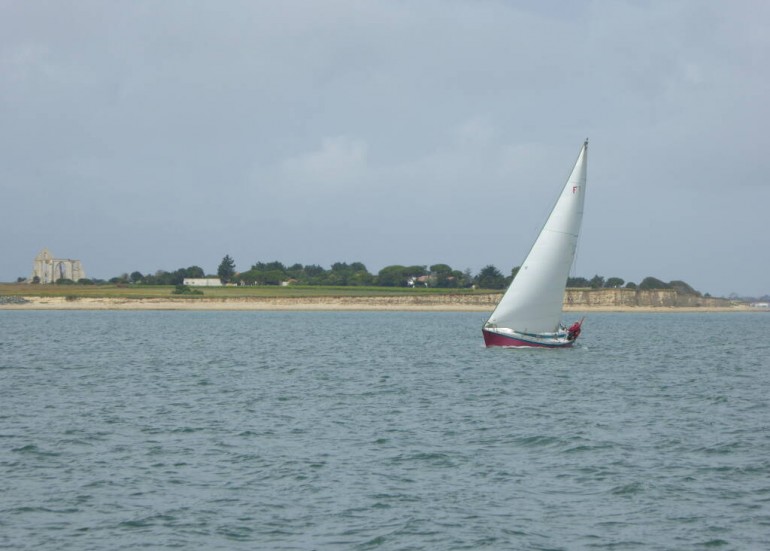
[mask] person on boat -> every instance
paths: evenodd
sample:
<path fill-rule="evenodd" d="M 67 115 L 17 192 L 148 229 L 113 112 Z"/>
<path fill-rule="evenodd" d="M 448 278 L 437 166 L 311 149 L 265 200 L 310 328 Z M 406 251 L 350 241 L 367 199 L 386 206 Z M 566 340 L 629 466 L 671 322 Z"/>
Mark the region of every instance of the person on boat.
<path fill-rule="evenodd" d="M 568 334 L 567 339 L 571 341 L 576 339 L 580 335 L 581 329 L 581 323 L 577 321 L 568 329 Z"/>

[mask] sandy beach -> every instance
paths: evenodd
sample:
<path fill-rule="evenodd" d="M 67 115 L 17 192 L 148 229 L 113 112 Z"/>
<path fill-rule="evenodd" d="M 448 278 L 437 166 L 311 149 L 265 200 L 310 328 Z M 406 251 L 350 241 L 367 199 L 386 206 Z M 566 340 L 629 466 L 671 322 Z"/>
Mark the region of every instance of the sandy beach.
<path fill-rule="evenodd" d="M 241 311 L 422 311 L 491 312 L 499 298 L 497 294 L 485 295 L 455 295 L 376 297 L 361 297 L 245 298 L 143 298 L 139 299 L 113 298 L 23 297 L 26 302 L 13 304 L 0 304 L 0 310 L 202 310 Z M 632 306 L 599 306 L 573 304 L 564 306 L 564 312 L 745 312 L 758 310 L 747 305 L 738 305 L 727 307 L 654 307 Z"/>

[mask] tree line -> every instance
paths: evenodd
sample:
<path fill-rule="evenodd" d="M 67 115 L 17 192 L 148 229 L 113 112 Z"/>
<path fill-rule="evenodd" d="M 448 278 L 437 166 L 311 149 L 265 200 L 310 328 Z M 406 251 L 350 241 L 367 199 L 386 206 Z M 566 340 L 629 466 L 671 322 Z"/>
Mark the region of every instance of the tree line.
<path fill-rule="evenodd" d="M 169 271 L 159 270 L 151 274 L 146 274 L 136 271 L 112 278 L 108 282 L 116 284 L 157 285 L 181 285 L 186 278 L 217 277 L 225 284 L 248 285 L 275 285 L 290 284 L 320 286 L 372 286 L 395 287 L 472 288 L 500 290 L 507 288 L 519 271 L 519 267 L 514 267 L 507 276 L 493 265 L 487 265 L 474 275 L 469 269 L 460 271 L 446 264 L 422 265 L 392 265 L 384 267 L 375 274 L 369 272 L 362 262 L 335 262 L 328 269 L 314 264 L 305 265 L 297 263 L 288 266 L 279 261 L 264 262 L 259 261 L 251 265 L 248 270 L 237 272 L 234 260 L 227 254 L 220 263 L 216 274 L 207 276 L 201 267 L 195 266 Z M 582 277 L 570 277 L 567 281 L 567 287 L 597 289 L 616 288 L 639 289 L 673 289 L 680 293 L 701 295 L 684 281 L 672 281 L 667 283 L 654 277 L 646 277 L 639 284 L 616 277 L 607 277 L 596 275 L 589 279 Z"/>

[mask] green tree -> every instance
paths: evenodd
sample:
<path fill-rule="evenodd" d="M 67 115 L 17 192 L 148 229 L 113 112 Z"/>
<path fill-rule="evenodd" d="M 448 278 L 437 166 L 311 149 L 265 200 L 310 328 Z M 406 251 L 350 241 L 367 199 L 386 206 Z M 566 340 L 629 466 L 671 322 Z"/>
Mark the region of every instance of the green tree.
<path fill-rule="evenodd" d="M 327 280 L 330 285 L 337 285 L 344 286 L 348 285 L 350 279 L 353 273 L 350 266 L 344 262 L 336 262 L 332 264 L 330 273 L 328 275 Z"/>
<path fill-rule="evenodd" d="M 586 288 L 591 286 L 590 281 L 585 278 L 581 277 L 569 277 L 567 281 L 567 287 L 574 288 Z"/>
<path fill-rule="evenodd" d="M 604 277 L 597 275 L 595 275 L 590 281 L 589 283 L 590 287 L 594 289 L 598 289 L 604 287 Z"/>
<path fill-rule="evenodd" d="M 453 270 L 447 275 L 446 288 L 457 288 L 466 286 L 465 281 L 465 277 L 462 271 L 458 270 Z"/>
<path fill-rule="evenodd" d="M 675 290 L 678 294 L 689 295 L 701 296 L 701 293 L 694 289 L 690 285 L 683 281 L 677 280 L 669 282 L 669 286 Z"/>
<path fill-rule="evenodd" d="M 406 286 L 407 284 L 406 267 L 399 265 L 391 265 L 383 268 L 378 272 L 377 279 L 377 284 L 381 286 L 392 287 Z"/>
<path fill-rule="evenodd" d="M 250 270 L 245 272 L 241 272 L 234 280 L 240 283 L 247 285 L 254 285 L 258 283 L 257 279 L 259 274 L 253 271 L 254 270 Z"/>
<path fill-rule="evenodd" d="M 606 288 L 619 288 L 623 286 L 625 282 L 622 278 L 615 277 L 611 277 L 606 280 L 606 281 L 604 285 Z"/>
<path fill-rule="evenodd" d="M 365 265 L 360 262 L 354 262 L 349 265 L 350 273 L 348 280 L 348 285 L 360 286 L 371 285 L 374 280 L 374 276 L 369 273 Z"/>
<path fill-rule="evenodd" d="M 217 274 L 220 279 L 225 284 L 230 282 L 233 278 L 235 274 L 235 264 L 233 259 L 227 253 L 218 267 Z"/>
<path fill-rule="evenodd" d="M 404 271 L 405 285 L 409 285 L 409 280 L 429 275 L 429 273 L 426 265 L 414 265 L 412 266 L 407 266 Z"/>
<path fill-rule="evenodd" d="M 172 273 L 170 277 L 170 284 L 175 285 L 182 285 L 186 276 L 186 270 L 183 268 L 179 268 Z"/>
<path fill-rule="evenodd" d="M 516 266 L 511 270 L 511 274 L 506 280 L 505 286 L 508 287 L 513 281 L 520 270 L 520 266 Z"/>
<path fill-rule="evenodd" d="M 265 263 L 260 261 L 254 264 L 249 271 L 240 273 L 237 279 L 246 284 L 273 285 L 278 285 L 294 276 L 289 275 L 286 267 L 280 262 L 276 261 Z M 297 268 L 296 264 L 291 268 Z"/>
<path fill-rule="evenodd" d="M 263 269 L 267 271 L 279 271 L 285 274 L 287 269 L 284 264 L 279 261 L 273 261 L 265 264 Z"/>
<path fill-rule="evenodd" d="M 286 275 L 284 271 L 278 270 L 273 269 L 262 272 L 261 282 L 266 285 L 279 285 L 286 280 Z"/>
<path fill-rule="evenodd" d="M 387 286 L 406 287 L 411 278 L 427 275 L 427 266 L 411 266 L 393 265 L 383 268 L 378 274 L 376 280 L 377 284 L 381 286 Z"/>
<path fill-rule="evenodd" d="M 304 268 L 304 276 L 303 283 L 310 285 L 323 285 L 326 283 L 327 271 L 322 267 L 318 265 L 306 265 Z"/>
<path fill-rule="evenodd" d="M 138 283 L 143 280 L 144 276 L 139 271 L 135 271 L 131 273 L 129 278 L 132 283 Z"/>
<path fill-rule="evenodd" d="M 645 290 L 662 289 L 666 289 L 671 287 L 662 281 L 653 277 L 649 276 L 644 278 L 639 285 L 639 289 Z"/>
<path fill-rule="evenodd" d="M 154 285 L 170 285 L 172 276 L 174 275 L 164 270 L 158 270 L 151 276 L 145 276 L 145 280 L 147 284 Z"/>
<path fill-rule="evenodd" d="M 186 268 L 179 268 L 172 273 L 165 275 L 163 285 L 179 285 L 183 284 L 185 278 L 203 278 L 206 274 L 200 266 L 191 266 Z M 125 279 L 127 280 L 128 276 L 126 275 Z"/>
<path fill-rule="evenodd" d="M 474 279 L 472 272 L 470 268 L 466 268 L 466 269 L 462 274 L 460 278 L 461 282 L 460 286 L 465 287 L 469 287 L 473 285 Z"/>
<path fill-rule="evenodd" d="M 306 278 L 304 268 L 302 264 L 296 263 L 287 268 L 286 271 L 288 277 L 296 280 L 301 283 L 305 283 Z"/>
<path fill-rule="evenodd" d="M 446 264 L 435 264 L 429 267 L 429 271 L 431 276 L 431 285 L 440 288 L 447 288 L 457 286 L 457 278 L 454 276 L 452 268 Z"/>
<path fill-rule="evenodd" d="M 183 269 L 184 273 L 184 277 L 189 278 L 204 278 L 205 274 L 204 270 L 200 267 L 194 265 L 187 268 Z"/>
<path fill-rule="evenodd" d="M 492 265 L 487 265 L 480 271 L 475 280 L 478 287 L 485 289 L 500 289 L 504 288 L 506 279 L 496 267 Z"/>

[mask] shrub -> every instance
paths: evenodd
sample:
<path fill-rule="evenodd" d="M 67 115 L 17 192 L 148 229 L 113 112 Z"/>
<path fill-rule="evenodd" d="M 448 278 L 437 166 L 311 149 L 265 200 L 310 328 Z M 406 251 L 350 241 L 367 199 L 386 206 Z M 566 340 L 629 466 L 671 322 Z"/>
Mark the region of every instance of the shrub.
<path fill-rule="evenodd" d="M 203 295 L 202 291 L 198 289 L 193 289 L 186 285 L 182 284 L 177 284 L 174 291 L 172 291 L 172 294 L 187 295 Z"/>

